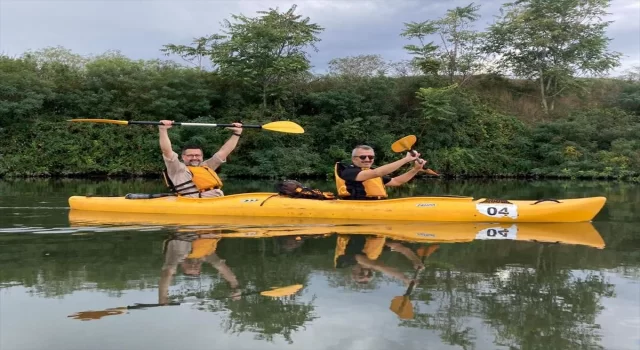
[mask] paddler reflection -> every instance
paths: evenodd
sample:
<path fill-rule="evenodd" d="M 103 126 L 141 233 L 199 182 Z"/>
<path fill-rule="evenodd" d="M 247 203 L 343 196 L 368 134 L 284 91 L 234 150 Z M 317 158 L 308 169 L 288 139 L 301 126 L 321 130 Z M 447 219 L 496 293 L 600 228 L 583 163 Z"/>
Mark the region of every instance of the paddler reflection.
<path fill-rule="evenodd" d="M 236 276 L 226 263 L 225 260 L 220 258 L 216 253 L 217 248 L 222 236 L 219 232 L 212 230 L 185 231 L 179 230 L 164 241 L 163 251 L 165 259 L 162 269 L 159 287 L 159 304 L 165 304 L 169 302 L 168 290 L 174 276 L 177 272 L 179 265 L 183 274 L 189 276 L 200 277 L 202 270 L 202 264 L 207 263 L 214 267 L 229 284 L 233 291 L 230 296 L 234 299 L 238 299 L 241 293 Z"/>
<path fill-rule="evenodd" d="M 425 268 L 424 263 L 413 250 L 401 243 L 385 237 L 362 235 L 338 235 L 337 238 L 334 259 L 334 267 L 340 269 L 351 268 L 351 276 L 355 282 L 362 284 L 368 284 L 374 277 L 374 271 L 378 271 L 385 275 L 398 279 L 408 286 L 414 279 L 409 278 L 397 268 L 387 266 L 378 260 L 383 251 L 389 251 L 399 253 L 411 261 L 415 270 L 420 271 Z M 436 244 L 429 251 L 429 255 L 438 248 Z"/>

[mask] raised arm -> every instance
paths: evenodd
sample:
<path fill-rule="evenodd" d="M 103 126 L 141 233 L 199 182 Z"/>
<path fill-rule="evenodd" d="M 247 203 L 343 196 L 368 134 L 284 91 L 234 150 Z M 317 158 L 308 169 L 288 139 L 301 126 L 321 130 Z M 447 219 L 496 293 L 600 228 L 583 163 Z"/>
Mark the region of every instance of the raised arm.
<path fill-rule="evenodd" d="M 165 125 L 158 125 L 159 131 L 159 140 L 161 151 L 165 158 L 171 158 L 173 151 L 167 130 L 172 127 L 172 121 L 166 120 L 159 121 Z"/>
<path fill-rule="evenodd" d="M 413 263 L 414 269 L 424 269 L 424 265 L 418 256 L 409 248 L 399 243 L 395 242 L 387 242 L 385 245 L 389 247 L 392 251 L 396 251 L 404 256 Z"/>
<path fill-rule="evenodd" d="M 364 255 L 358 254 L 355 258 L 358 263 L 362 266 L 374 270 L 381 272 L 386 275 L 396 278 L 402 281 L 407 285 L 412 281 L 400 271 L 396 268 L 386 266 L 376 261 L 370 259 Z"/>
<path fill-rule="evenodd" d="M 417 159 L 420 156 L 419 152 L 414 155 L 408 152 L 405 157 L 399 160 L 379 167 L 375 169 L 364 170 L 358 173 L 356 177 L 356 181 L 365 181 L 373 178 L 380 177 L 384 176 L 395 171 L 405 164 L 406 164 Z"/>
<path fill-rule="evenodd" d="M 220 160 L 225 161 L 227 157 L 236 147 L 243 129 L 241 128 L 242 124 L 240 123 L 231 123 L 237 127 L 230 128 L 226 128 L 233 132 L 233 134 L 218 151 L 216 154 Z"/>

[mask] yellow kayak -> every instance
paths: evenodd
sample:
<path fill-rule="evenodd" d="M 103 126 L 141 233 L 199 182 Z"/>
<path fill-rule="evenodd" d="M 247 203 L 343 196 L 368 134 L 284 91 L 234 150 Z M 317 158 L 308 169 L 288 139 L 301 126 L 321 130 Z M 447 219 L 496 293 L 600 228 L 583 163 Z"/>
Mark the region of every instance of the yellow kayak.
<path fill-rule="evenodd" d="M 496 200 L 484 198 L 475 199 L 471 197 L 415 197 L 381 200 L 324 200 L 291 198 L 271 193 L 258 192 L 230 195 L 214 198 L 188 198 L 171 196 L 149 199 L 129 199 L 125 197 L 101 197 L 73 196 L 68 199 L 71 210 L 120 212 L 121 213 L 138 213 L 194 215 L 281 217 L 288 218 L 312 218 L 412 221 L 424 222 L 501 222 L 505 223 L 526 222 L 590 222 L 606 203 L 606 197 L 596 197 L 569 199 L 521 200 Z"/>
<path fill-rule="evenodd" d="M 88 211 L 79 211 L 71 210 L 69 214 L 70 227 L 119 226 L 123 229 L 152 225 L 175 226 L 178 230 L 206 234 L 218 234 L 225 238 L 263 238 L 289 236 L 309 236 L 341 234 L 346 235 L 375 235 L 404 241 L 428 243 L 432 242 L 447 243 L 468 242 L 476 240 L 507 240 L 530 241 L 584 245 L 602 249 L 605 245 L 604 241 L 592 224 L 587 222 L 573 223 L 494 223 L 442 222 L 422 223 L 402 221 L 385 221 L 303 218 L 275 218 L 253 217 L 146 214 Z"/>

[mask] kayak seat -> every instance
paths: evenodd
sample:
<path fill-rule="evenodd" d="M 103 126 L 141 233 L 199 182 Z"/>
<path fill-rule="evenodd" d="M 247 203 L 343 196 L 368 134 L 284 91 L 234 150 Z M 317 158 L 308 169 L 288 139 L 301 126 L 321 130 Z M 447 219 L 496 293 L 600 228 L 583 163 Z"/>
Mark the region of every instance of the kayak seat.
<path fill-rule="evenodd" d="M 334 174 L 336 182 L 336 188 L 337 192 L 340 197 L 349 197 L 350 195 L 348 191 L 347 192 L 346 184 L 344 180 L 339 174 L 343 173 L 341 172 L 347 167 L 341 162 L 339 161 L 335 163 L 334 170 Z"/>

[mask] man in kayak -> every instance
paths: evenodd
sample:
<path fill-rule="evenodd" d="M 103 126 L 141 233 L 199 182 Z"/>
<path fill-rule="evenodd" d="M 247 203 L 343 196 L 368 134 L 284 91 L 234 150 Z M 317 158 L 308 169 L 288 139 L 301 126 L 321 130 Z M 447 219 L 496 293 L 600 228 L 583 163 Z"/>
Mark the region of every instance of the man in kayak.
<path fill-rule="evenodd" d="M 162 125 L 158 125 L 159 131 L 159 142 L 166 168 L 165 180 L 171 189 L 179 195 L 187 197 L 217 197 L 224 196 L 221 180 L 215 171 L 221 164 L 226 162 L 226 158 L 236 147 L 240 136 L 242 132 L 241 123 L 232 123 L 236 127 L 229 128 L 233 133 L 229 140 L 209 159 L 204 160 L 202 147 L 192 145 L 185 145 L 182 150 L 181 154 L 182 162 L 178 159 L 177 153 L 173 151 L 167 130 L 172 127 L 172 121 L 166 120 L 161 120 Z"/>
<path fill-rule="evenodd" d="M 344 199 L 356 200 L 373 199 L 384 199 L 388 197 L 385 187 L 397 187 L 409 181 L 422 170 L 427 161 L 417 162 L 419 158 L 420 154 L 416 152 L 415 154 L 407 153 L 404 158 L 388 164 L 372 169 L 375 156 L 373 148 L 366 145 L 360 145 L 352 150 L 352 165 L 345 166 L 339 162 L 335 164 L 335 178 L 339 198 Z M 388 175 L 406 164 L 415 161 L 415 165 L 408 171 L 403 174 L 393 178 Z"/>
<path fill-rule="evenodd" d="M 412 262 L 414 269 L 421 270 L 425 268 L 419 257 L 409 248 L 398 242 L 395 242 L 384 237 L 357 235 L 338 235 L 334 258 L 334 267 L 339 269 L 342 268 L 351 268 L 351 276 L 355 282 L 362 284 L 366 284 L 370 282 L 373 277 L 373 271 L 377 271 L 402 281 L 407 287 L 412 280 L 404 275 L 399 269 L 387 266 L 377 260 L 383 251 L 393 251 L 401 254 Z"/>
<path fill-rule="evenodd" d="M 214 267 L 219 273 L 229 284 L 233 291 L 230 296 L 236 301 L 239 297 L 240 293 L 239 284 L 236 276 L 223 259 L 218 256 L 216 252 L 218 244 L 221 239 L 222 235 L 215 233 L 211 233 L 206 230 L 201 230 L 193 233 L 187 232 L 179 232 L 172 235 L 169 239 L 164 242 L 163 252 L 165 259 L 162 269 L 159 285 L 159 304 L 165 304 L 169 302 L 169 287 L 179 265 L 182 269 L 184 275 L 193 276 L 200 276 L 203 263 L 207 263 Z"/>

